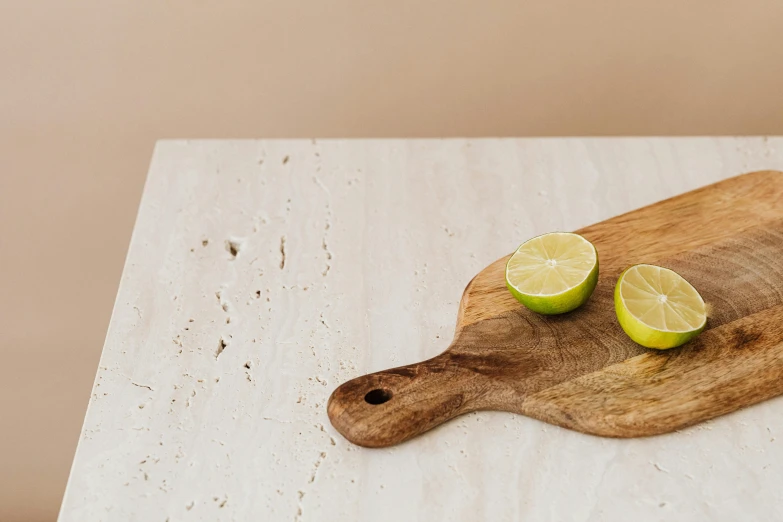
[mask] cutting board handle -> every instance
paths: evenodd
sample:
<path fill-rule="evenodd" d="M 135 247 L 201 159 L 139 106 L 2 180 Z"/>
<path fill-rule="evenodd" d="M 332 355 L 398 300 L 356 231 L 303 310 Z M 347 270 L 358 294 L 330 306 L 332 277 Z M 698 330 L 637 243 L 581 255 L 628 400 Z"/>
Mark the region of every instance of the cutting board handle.
<path fill-rule="evenodd" d="M 435 427 L 458 415 L 478 409 L 476 393 L 478 375 L 460 366 L 451 354 L 445 352 L 430 360 L 358 377 L 339 386 L 331 395 L 327 408 L 331 423 L 346 439 L 358 445 L 368 447 L 383 447 L 397 444 Z"/>

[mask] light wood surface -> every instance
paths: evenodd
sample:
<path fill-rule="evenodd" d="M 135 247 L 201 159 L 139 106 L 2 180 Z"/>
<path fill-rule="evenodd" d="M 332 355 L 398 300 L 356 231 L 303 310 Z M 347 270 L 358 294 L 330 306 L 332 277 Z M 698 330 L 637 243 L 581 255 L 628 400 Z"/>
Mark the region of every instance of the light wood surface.
<path fill-rule="evenodd" d="M 773 520 L 783 505 L 783 403 L 779 397 L 671 434 L 639 439 L 606 439 L 578 433 L 510 412 L 469 413 L 406 443 L 382 450 L 361 448 L 345 441 L 328 422 L 325 403 L 334 387 L 356 376 L 433 357 L 447 348 L 455 329 L 455 315 L 465 284 L 483 268 L 514 249 L 523 238 L 548 230 L 574 230 L 746 171 L 783 168 L 783 139 L 594 139 L 294 141 L 168 141 L 157 145 L 60 517 L 62 521 L 105 520 L 506 520 L 625 521 L 631 512 L 636 520 Z"/>
<path fill-rule="evenodd" d="M 367 447 L 383 447 L 403 442 L 456 416 L 479 410 L 499 410 L 524 414 L 586 433 L 615 437 L 649 436 L 676 430 L 783 393 L 783 172 L 764 171 L 738 176 L 579 230 L 598 249 L 601 271 L 597 286 L 588 303 L 571 313 L 557 316 L 538 315 L 518 303 L 505 288 L 504 267 L 509 255 L 491 264 L 474 278 L 463 293 L 454 340 L 445 352 L 429 360 L 356 378 L 338 387 L 329 399 L 328 412 L 334 427 L 350 441 Z M 640 263 L 652 263 L 676 270 L 696 287 L 711 309 L 706 332 L 682 348 L 667 351 L 647 350 L 633 342 L 623 333 L 615 317 L 613 293 L 619 274 L 628 267 Z"/>

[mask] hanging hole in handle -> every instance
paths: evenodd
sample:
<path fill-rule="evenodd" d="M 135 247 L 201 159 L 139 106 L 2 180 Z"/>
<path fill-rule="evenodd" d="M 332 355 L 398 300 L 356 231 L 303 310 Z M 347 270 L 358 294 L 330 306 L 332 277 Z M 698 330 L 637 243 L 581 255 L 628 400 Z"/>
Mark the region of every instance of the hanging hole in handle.
<path fill-rule="evenodd" d="M 388 401 L 392 398 L 392 392 L 386 389 L 382 389 L 374 389 L 370 391 L 365 395 L 364 400 L 369 404 L 373 405 L 377 405 L 382 404 Z"/>

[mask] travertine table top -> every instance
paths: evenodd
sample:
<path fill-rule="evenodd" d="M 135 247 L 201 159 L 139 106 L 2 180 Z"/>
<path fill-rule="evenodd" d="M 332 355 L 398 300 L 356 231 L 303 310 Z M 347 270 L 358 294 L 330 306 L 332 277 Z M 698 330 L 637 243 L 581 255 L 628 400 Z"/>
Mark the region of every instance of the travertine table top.
<path fill-rule="evenodd" d="M 456 521 L 704 521 L 773 520 L 783 512 L 783 398 L 776 399 L 677 433 L 644 439 L 612 440 L 583 435 L 509 413 L 488 412 L 466 415 L 400 446 L 375 451 L 351 445 L 332 429 L 326 416 L 325 401 L 339 383 L 365 373 L 429 358 L 448 347 L 462 290 L 475 273 L 532 235 L 554 230 L 571 230 L 752 169 L 783 169 L 783 138 L 613 138 L 593 139 L 162 141 L 156 148 L 60 517 L 61 521 Z"/>

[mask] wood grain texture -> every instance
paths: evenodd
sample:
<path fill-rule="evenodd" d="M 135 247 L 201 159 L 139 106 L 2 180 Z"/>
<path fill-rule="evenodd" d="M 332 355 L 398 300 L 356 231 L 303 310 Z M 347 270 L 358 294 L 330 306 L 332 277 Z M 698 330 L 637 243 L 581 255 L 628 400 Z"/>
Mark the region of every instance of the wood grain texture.
<path fill-rule="evenodd" d="M 353 443 L 376 448 L 402 442 L 460 414 L 483 409 L 501 410 L 524 414 L 583 432 L 614 437 L 648 436 L 679 429 L 783 393 L 783 258 L 783 173 L 767 171 L 742 175 L 579 230 L 598 250 L 601 267 L 600 282 L 588 303 L 574 312 L 557 316 L 537 315 L 516 302 L 506 289 L 502 270 L 507 257 L 495 262 L 473 279 L 463 295 L 455 339 L 444 353 L 428 361 L 357 378 L 337 388 L 328 403 L 331 423 Z M 674 269 L 696 287 L 711 309 L 706 332 L 683 348 L 662 352 L 645 350 L 625 336 L 614 316 L 613 289 L 621 270 L 643 261 Z M 616 384 L 616 374 L 626 377 L 621 386 Z M 382 401 L 374 400 L 367 393 L 380 394 Z"/>
<path fill-rule="evenodd" d="M 783 138 L 592 139 L 163 141 L 156 147 L 60 515 L 62 522 L 105 521 L 354 521 L 397 522 L 401 520 L 625 522 L 633 512 L 634 522 L 776 520 L 783 504 L 783 396 L 662 436 L 625 439 L 594 437 L 516 414 L 488 411 L 465 414 L 401 445 L 370 451 L 347 442 L 330 424 L 325 407 L 333 388 L 363 374 L 433 358 L 451 343 L 461 296 L 467 282 L 491 262 L 512 251 L 522 239 L 551 230 L 575 230 L 748 171 L 783 168 Z M 589 372 L 570 382 L 573 397 L 590 393 Z M 580 414 L 548 401 L 550 421 Z M 539 408 L 532 400 L 545 390 L 526 397 L 528 409 Z M 239 247 L 236 257 L 225 247 L 228 240 Z"/>

